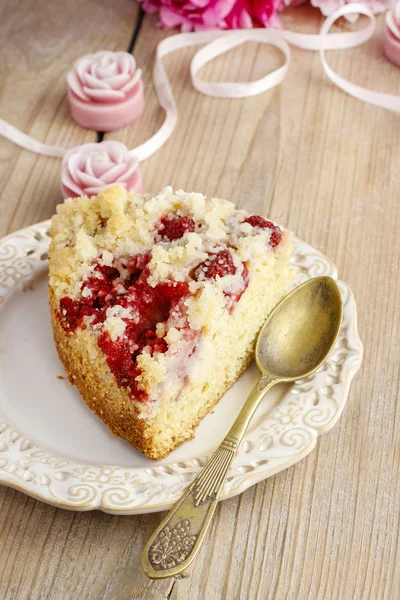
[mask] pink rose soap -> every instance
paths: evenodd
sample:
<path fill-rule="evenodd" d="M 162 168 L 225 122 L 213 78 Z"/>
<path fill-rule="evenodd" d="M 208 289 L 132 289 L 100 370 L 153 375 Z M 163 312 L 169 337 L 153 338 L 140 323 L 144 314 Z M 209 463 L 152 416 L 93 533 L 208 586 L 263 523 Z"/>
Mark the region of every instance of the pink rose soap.
<path fill-rule="evenodd" d="M 68 97 L 72 116 L 80 126 L 97 131 L 112 131 L 123 127 L 136 120 L 142 113 L 144 108 L 143 85 L 141 77 L 141 70 L 136 68 L 136 63 L 134 57 L 126 52 L 101 51 L 94 54 L 89 54 L 77 60 L 67 77 L 68 89 Z"/>
<path fill-rule="evenodd" d="M 55 343 L 71 383 L 77 386 L 84 400 L 113 432 L 153 459 L 160 459 L 193 435 L 196 427 L 252 361 L 256 337 L 265 319 L 273 308 L 290 289 L 294 271 L 289 266 L 291 247 L 289 235 L 271 221 L 235 208 L 233 202 L 166 188 L 157 195 L 128 193 L 122 186 L 113 186 L 102 191 L 92 199 L 85 197 L 67 200 L 57 208 L 57 215 L 53 217 L 51 232 L 49 293 Z"/>
<path fill-rule="evenodd" d="M 134 154 L 126 148 L 125 144 L 115 141 L 104 141 L 99 143 L 91 143 L 78 146 L 69 150 L 63 158 L 61 170 L 61 190 L 64 198 L 83 196 L 91 197 L 97 195 L 102 188 L 118 183 L 128 191 L 133 190 L 139 193 L 142 191 L 143 183 L 138 160 Z"/>

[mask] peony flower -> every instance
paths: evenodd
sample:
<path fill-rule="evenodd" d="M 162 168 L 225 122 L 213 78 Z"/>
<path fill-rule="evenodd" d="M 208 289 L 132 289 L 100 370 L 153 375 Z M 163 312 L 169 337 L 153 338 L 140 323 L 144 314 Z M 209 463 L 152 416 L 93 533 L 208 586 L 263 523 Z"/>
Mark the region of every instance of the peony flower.
<path fill-rule="evenodd" d="M 75 147 L 68 151 L 62 160 L 61 175 L 61 190 L 64 198 L 81 196 L 85 195 L 89 197 L 96 195 L 101 188 L 118 183 L 123 185 L 128 191 L 132 189 L 139 193 L 142 191 L 142 181 L 138 159 L 129 152 L 124 144 L 116 141 L 104 141 L 100 143 L 90 143 Z"/>
<path fill-rule="evenodd" d="M 221 28 L 220 29 L 250 28 L 254 26 L 281 27 L 277 11 L 282 7 L 282 0 L 141 0 L 145 12 L 159 12 L 159 26 L 168 29 L 180 26 L 182 32 L 188 31 Z"/>
<path fill-rule="evenodd" d="M 217 28 L 224 29 L 234 29 L 238 28 L 245 29 L 257 26 L 280 28 L 282 24 L 277 13 L 286 6 L 296 6 L 305 2 L 307 0 L 140 0 L 145 11 L 150 13 L 159 12 L 160 19 L 158 26 L 168 29 L 180 27 L 183 32 L 195 30 L 213 29 Z M 326 17 L 336 9 L 355 0 L 311 0 L 312 4 L 320 9 Z M 394 0 L 360 0 L 375 13 L 381 12 L 394 5 Z M 356 19 L 358 15 L 347 15 L 346 18 L 351 21 Z"/>
<path fill-rule="evenodd" d="M 130 53 L 122 52 L 101 51 L 94 54 L 89 54 L 76 61 L 72 69 L 67 76 L 69 102 L 73 118 L 81 125 L 90 129 L 105 131 L 110 131 L 123 127 L 140 116 L 144 109 L 143 88 L 141 77 L 141 69 L 137 69 L 135 59 Z"/>
<path fill-rule="evenodd" d="M 279 0 L 272 1 L 258 0 L 237 0 L 232 10 L 226 18 L 225 21 L 229 29 L 239 29 L 251 28 L 255 25 L 266 27 L 279 28 L 282 26 L 277 13 L 282 7 L 282 2 Z"/>

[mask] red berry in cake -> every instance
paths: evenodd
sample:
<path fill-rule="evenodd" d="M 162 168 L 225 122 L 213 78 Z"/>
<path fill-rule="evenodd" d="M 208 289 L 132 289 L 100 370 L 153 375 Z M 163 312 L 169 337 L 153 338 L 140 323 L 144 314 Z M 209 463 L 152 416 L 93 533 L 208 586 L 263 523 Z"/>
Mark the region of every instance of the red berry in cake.
<path fill-rule="evenodd" d="M 178 239 L 179 239 L 187 232 L 195 232 L 195 224 L 192 218 L 184 217 L 180 217 L 166 218 L 161 219 L 161 227 L 159 233 L 164 237 L 168 238 L 169 242 Z"/>
<path fill-rule="evenodd" d="M 77 327 L 81 325 L 85 316 L 89 316 L 95 313 L 95 309 L 87 305 L 81 301 L 73 300 L 69 297 L 65 297 L 60 300 L 60 313 L 64 323 L 67 330 L 74 331 Z"/>
<path fill-rule="evenodd" d="M 217 277 L 223 277 L 227 275 L 234 275 L 236 272 L 236 267 L 234 264 L 232 255 L 229 250 L 221 250 L 218 254 L 210 255 L 208 259 L 199 265 L 195 273 L 195 278 L 198 279 L 201 277 L 201 273 L 204 273 L 204 277 L 210 279 L 214 279 Z"/>
<path fill-rule="evenodd" d="M 128 287 L 135 284 L 151 259 L 151 252 L 147 252 L 145 253 L 137 254 L 130 257 L 126 262 L 126 267 L 130 274 L 128 279 L 123 283 Z"/>
<path fill-rule="evenodd" d="M 130 351 L 128 339 L 117 340 L 113 341 L 107 332 L 103 332 L 98 339 L 98 347 L 102 350 L 106 357 L 107 363 L 110 369 L 114 375 L 117 382 L 121 387 L 129 387 L 139 401 L 145 401 L 147 396 L 145 392 L 138 387 L 136 382 L 136 378 L 140 373 L 140 369 L 137 364 L 132 358 Z"/>
<path fill-rule="evenodd" d="M 135 274 L 139 273 L 144 270 L 151 258 L 151 252 L 146 252 L 144 253 L 137 254 L 128 258 L 126 262 L 126 267 L 131 274 Z"/>
<path fill-rule="evenodd" d="M 189 293 L 188 282 L 177 282 L 172 280 L 159 283 L 154 290 L 158 297 L 161 304 L 176 304 L 182 299 L 188 296 L 190 292 Z"/>
<path fill-rule="evenodd" d="M 249 223 L 253 227 L 257 227 L 265 229 L 267 228 L 271 230 L 270 244 L 273 249 L 280 243 L 282 237 L 282 233 L 278 226 L 266 219 L 258 215 L 254 215 L 245 219 L 244 223 Z"/>
<path fill-rule="evenodd" d="M 115 305 L 131 312 L 131 317 L 123 316 L 126 325 L 123 338 L 112 339 L 107 332 L 103 332 L 98 339 L 98 345 L 105 355 L 107 363 L 120 386 L 129 388 L 136 398 L 143 402 L 146 398 L 146 393 L 139 389 L 136 380 L 141 371 L 137 363 L 138 356 L 144 351 L 152 356 L 156 353 L 165 353 L 168 349 L 168 344 L 164 339 L 157 336 L 154 328 L 159 323 L 166 322 L 172 311 L 177 311 L 181 301 L 190 295 L 188 283 L 169 280 L 158 283 L 154 288 L 146 282 L 149 275 L 148 264 L 151 258 L 151 251 L 129 257 L 120 262 L 129 273 L 128 279 L 122 279 L 120 271 L 115 267 L 96 264 L 92 275 L 81 284 L 81 291 L 87 291 L 78 301 L 64 296 L 60 302 L 60 316 L 65 329 L 71 332 L 84 325 L 85 316 L 93 316 L 92 324 L 103 324 L 107 319 L 107 310 Z"/>
<path fill-rule="evenodd" d="M 272 248 L 274 248 L 280 243 L 282 238 L 282 234 L 279 228 L 277 227 L 275 227 L 273 231 L 271 233 L 270 242 L 269 242 Z"/>
<path fill-rule="evenodd" d="M 138 341 L 139 348 L 137 354 L 141 352 L 145 348 L 147 348 L 151 356 L 156 352 L 164 353 L 168 350 L 168 346 L 166 342 L 163 338 L 159 338 L 156 334 L 155 329 L 150 329 L 143 332 L 140 337 Z"/>

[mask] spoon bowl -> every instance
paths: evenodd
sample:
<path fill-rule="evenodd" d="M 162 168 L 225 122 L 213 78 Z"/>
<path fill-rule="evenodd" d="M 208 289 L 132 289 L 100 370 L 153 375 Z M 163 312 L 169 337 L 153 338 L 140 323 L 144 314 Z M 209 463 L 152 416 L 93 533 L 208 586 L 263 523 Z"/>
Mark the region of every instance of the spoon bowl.
<path fill-rule="evenodd" d="M 342 318 L 342 304 L 339 290 L 334 280 L 325 276 L 315 278 L 308 281 L 296 288 L 277 305 L 268 318 L 260 332 L 256 345 L 255 354 L 257 365 L 260 371 L 282 381 L 290 381 L 310 375 L 326 360 L 337 338 Z"/>

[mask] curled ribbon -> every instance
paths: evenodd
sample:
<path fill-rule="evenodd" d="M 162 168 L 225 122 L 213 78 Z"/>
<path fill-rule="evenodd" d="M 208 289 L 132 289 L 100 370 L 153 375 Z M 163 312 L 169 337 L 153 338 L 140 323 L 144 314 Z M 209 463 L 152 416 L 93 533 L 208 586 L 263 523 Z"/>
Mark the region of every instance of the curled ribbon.
<path fill-rule="evenodd" d="M 358 3 L 343 6 L 334 12 L 324 21 L 319 34 L 306 34 L 283 30 L 271 30 L 261 29 L 226 31 L 216 30 L 177 34 L 161 41 L 157 48 L 153 76 L 154 83 L 160 106 L 164 109 L 166 114 L 164 122 L 160 128 L 149 140 L 137 147 L 124 153 L 120 148 L 112 154 L 128 162 L 133 156 L 141 162 L 161 148 L 171 135 L 177 123 L 178 115 L 175 99 L 162 60 L 167 55 L 182 48 L 206 44 L 192 59 L 190 69 L 192 84 L 197 90 L 206 95 L 222 98 L 243 98 L 257 95 L 276 86 L 283 81 L 289 68 L 291 57 L 290 45 L 304 49 L 318 51 L 324 72 L 333 83 L 345 92 L 360 100 L 391 111 L 400 112 L 400 96 L 369 90 L 357 85 L 335 73 L 328 64 L 325 55 L 325 50 L 346 49 L 358 46 L 366 42 L 374 33 L 376 26 L 375 18 L 370 9 Z M 283 53 L 285 61 L 282 66 L 258 80 L 250 82 L 206 82 L 201 80 L 197 74 L 202 67 L 215 58 L 248 41 L 253 41 L 274 46 Z M 0 134 L 24 148 L 40 154 L 56 157 L 64 156 L 68 152 L 69 163 L 74 165 L 74 174 L 75 190 L 79 188 L 80 171 L 74 158 L 74 151 L 80 153 L 80 164 L 93 164 L 93 144 L 88 144 L 68 150 L 47 145 L 37 141 L 0 119 Z M 355 13 L 367 16 L 370 21 L 363 29 L 351 32 L 329 34 L 330 30 L 335 21 L 342 16 Z M 399 20 L 393 12 L 387 12 L 387 30 L 396 38 L 400 49 L 400 37 Z M 91 166 L 89 187 L 97 188 L 105 179 L 97 177 Z M 84 162 L 82 155 L 85 146 L 90 146 L 91 160 Z M 97 145 L 104 158 L 105 141 Z M 142 181 L 139 176 L 133 179 L 137 183 Z M 63 160 L 63 168 L 68 168 L 67 162 Z M 83 173 L 83 178 L 86 182 L 88 173 Z M 115 173 L 120 171 L 112 167 Z M 69 178 L 63 173 L 63 179 Z M 121 182 L 127 186 L 127 181 Z"/>

